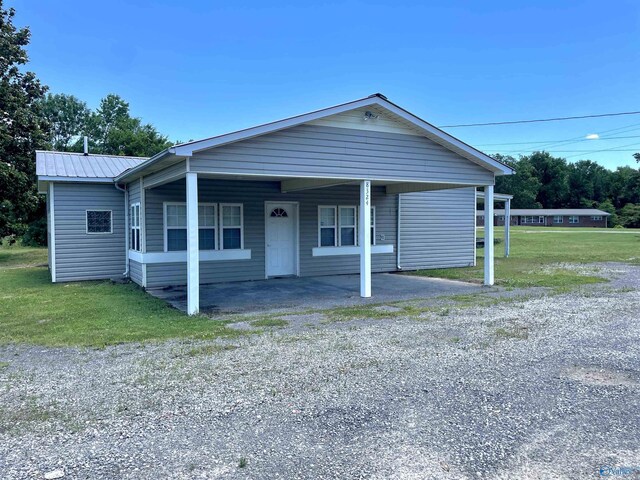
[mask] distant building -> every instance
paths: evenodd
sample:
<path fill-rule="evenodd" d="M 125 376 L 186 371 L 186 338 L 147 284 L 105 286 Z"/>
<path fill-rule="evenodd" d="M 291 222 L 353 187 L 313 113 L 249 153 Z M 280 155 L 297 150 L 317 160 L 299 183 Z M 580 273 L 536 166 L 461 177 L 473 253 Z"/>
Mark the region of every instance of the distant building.
<path fill-rule="evenodd" d="M 511 225 L 534 226 L 559 227 L 599 227 L 606 228 L 608 220 L 609 213 L 596 209 L 511 209 Z M 494 209 L 494 225 L 499 226 L 504 226 L 505 222 L 505 210 L 501 209 Z M 482 210 L 477 210 L 477 226 L 484 226 L 484 216 Z"/>

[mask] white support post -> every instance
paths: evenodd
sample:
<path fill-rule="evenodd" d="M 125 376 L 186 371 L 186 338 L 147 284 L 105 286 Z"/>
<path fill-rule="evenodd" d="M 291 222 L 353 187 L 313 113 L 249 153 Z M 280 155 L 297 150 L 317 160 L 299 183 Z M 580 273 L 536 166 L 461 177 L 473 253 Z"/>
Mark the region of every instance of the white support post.
<path fill-rule="evenodd" d="M 505 257 L 509 258 L 510 252 L 510 222 L 511 216 L 510 199 L 507 199 L 505 205 L 505 226 L 504 224 L 505 232 Z"/>
<path fill-rule="evenodd" d="M 199 236 L 198 213 L 198 180 L 197 173 L 186 173 L 186 198 L 187 220 L 187 314 L 194 315 L 199 312 Z"/>
<path fill-rule="evenodd" d="M 484 215 L 485 219 L 484 226 L 484 284 L 491 287 L 494 283 L 494 185 L 489 185 L 484 187 L 485 198 L 484 199 Z"/>
<path fill-rule="evenodd" d="M 360 197 L 359 220 L 359 228 L 358 233 L 360 252 L 360 291 L 361 297 L 366 298 L 371 297 L 371 181 L 360 181 Z"/>

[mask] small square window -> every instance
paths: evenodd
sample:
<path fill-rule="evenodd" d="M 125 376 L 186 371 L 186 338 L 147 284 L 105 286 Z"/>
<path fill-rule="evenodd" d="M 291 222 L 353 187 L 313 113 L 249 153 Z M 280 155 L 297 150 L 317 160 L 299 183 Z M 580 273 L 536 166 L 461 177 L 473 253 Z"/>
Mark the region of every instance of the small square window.
<path fill-rule="evenodd" d="M 96 210 L 88 210 L 86 213 L 86 232 L 92 234 L 107 234 L 112 233 L 112 211 Z"/>

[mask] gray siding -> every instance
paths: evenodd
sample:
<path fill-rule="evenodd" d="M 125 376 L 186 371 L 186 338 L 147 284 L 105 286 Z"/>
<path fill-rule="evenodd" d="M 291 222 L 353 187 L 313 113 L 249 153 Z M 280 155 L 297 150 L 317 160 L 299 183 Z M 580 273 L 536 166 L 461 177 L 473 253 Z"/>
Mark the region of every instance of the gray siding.
<path fill-rule="evenodd" d="M 306 276 L 355 273 L 359 272 L 359 257 L 355 255 L 324 257 L 312 257 L 312 249 L 318 246 L 318 205 L 357 205 L 359 201 L 359 189 L 357 185 L 343 186 L 284 194 L 280 192 L 279 182 L 246 182 L 201 179 L 199 183 L 199 202 L 244 203 L 244 234 L 245 248 L 252 250 L 252 259 L 246 260 L 200 262 L 200 280 L 202 284 L 229 281 L 265 279 L 265 205 L 265 201 L 280 201 L 299 202 L 300 216 L 300 275 Z M 163 211 L 163 201 L 185 201 L 185 184 L 184 179 L 146 191 L 147 252 L 159 252 L 164 250 Z M 374 187 L 373 192 L 373 204 L 376 208 L 376 221 L 377 244 L 396 244 L 397 213 L 397 196 L 386 196 L 382 187 Z M 148 264 L 147 269 L 147 287 L 153 287 L 186 283 L 186 264 Z M 396 270 L 396 254 L 373 254 L 372 270 L 376 272 Z"/>
<path fill-rule="evenodd" d="M 125 255 L 124 200 L 123 193 L 110 184 L 68 183 L 55 183 L 54 190 L 55 247 L 56 278 L 57 282 L 81 280 L 111 278 L 120 278 L 125 270 Z M 112 234 L 86 234 L 86 210 L 112 210 Z"/>
<path fill-rule="evenodd" d="M 197 153 L 190 160 L 191 171 L 210 173 L 260 174 L 275 175 L 361 178 L 365 172 L 368 177 L 382 179 L 455 183 L 481 185 L 494 183 L 493 173 L 450 151 L 438 144 L 422 136 L 311 125 L 301 125 L 292 128 Z"/>
<path fill-rule="evenodd" d="M 437 191 L 402 194 L 401 201 L 400 254 L 400 264 L 403 270 L 470 266 L 474 264 L 475 214 L 475 200 L 474 187 Z"/>
<path fill-rule="evenodd" d="M 141 263 L 131 260 L 129 262 L 129 271 L 130 279 L 137 284 L 141 286 L 143 285 L 143 272 L 142 270 L 143 266 Z"/>

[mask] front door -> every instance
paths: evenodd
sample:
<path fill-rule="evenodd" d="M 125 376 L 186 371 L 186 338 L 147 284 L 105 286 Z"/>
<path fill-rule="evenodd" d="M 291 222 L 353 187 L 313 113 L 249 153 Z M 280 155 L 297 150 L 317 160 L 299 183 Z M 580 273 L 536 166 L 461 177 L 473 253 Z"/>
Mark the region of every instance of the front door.
<path fill-rule="evenodd" d="M 286 203 L 267 203 L 265 211 L 266 215 L 266 277 L 296 275 L 297 249 L 296 228 L 297 224 L 296 217 L 297 211 L 296 204 Z"/>

